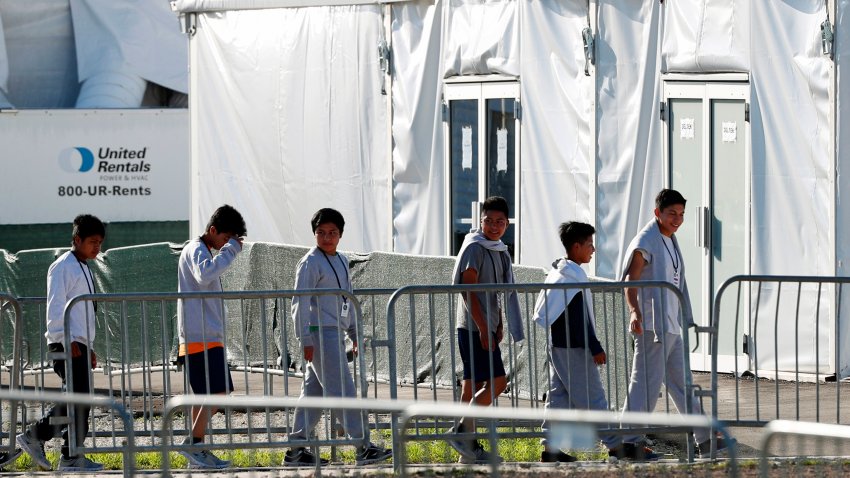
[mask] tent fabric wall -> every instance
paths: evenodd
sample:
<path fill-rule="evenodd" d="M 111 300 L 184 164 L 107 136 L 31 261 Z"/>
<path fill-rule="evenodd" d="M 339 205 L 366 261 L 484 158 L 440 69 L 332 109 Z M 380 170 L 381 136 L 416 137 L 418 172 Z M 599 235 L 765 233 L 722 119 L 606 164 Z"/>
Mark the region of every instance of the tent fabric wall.
<path fill-rule="evenodd" d="M 821 54 L 820 25 L 826 17 L 823 0 L 789 2 L 753 2 L 752 7 L 752 39 L 752 66 L 752 152 L 753 162 L 752 185 L 752 273 L 834 276 L 832 239 L 833 167 L 830 144 L 829 58 Z M 812 323 L 800 330 L 801 367 L 815 371 L 815 335 L 819 336 L 821 345 L 828 343 L 832 324 L 824 319 L 817 331 Z M 817 291 L 805 291 L 800 313 L 802 317 L 816 317 L 816 302 L 808 299 Z M 774 349 L 760 346 L 758 360 L 763 363 L 774 363 Z M 793 346 L 794 336 L 781 335 L 779 351 Z M 791 327 L 793 314 L 781 318 L 777 328 Z M 831 351 L 821 347 L 820 365 L 826 366 Z M 780 365 L 793 366 L 793 358 L 779 354 Z M 830 304 L 821 303 L 820 317 L 829 317 Z M 763 343 L 772 343 L 773 330 L 766 327 Z"/>
<path fill-rule="evenodd" d="M 392 154 L 393 178 L 393 250 L 401 252 L 436 255 L 445 253 L 446 224 L 444 210 L 445 206 L 444 167 L 441 110 L 441 86 L 440 49 L 442 35 L 443 1 L 420 0 L 415 2 L 392 5 L 391 43 L 393 47 L 392 120 L 393 149 Z"/>
<path fill-rule="evenodd" d="M 662 72 L 749 72 L 749 21 L 751 0 L 675 0 L 665 4 L 663 9 Z"/>
<path fill-rule="evenodd" d="M 8 92 L 9 68 L 9 64 L 8 55 L 6 49 L 5 35 L 3 30 L 2 13 L 0 11 L 0 108 L 9 108 L 13 106 L 8 100 L 7 96 Z"/>
<path fill-rule="evenodd" d="M 446 0 L 443 5 L 445 31 L 443 42 L 443 76 L 500 74 L 518 76 L 520 72 L 518 15 L 521 3 L 512 1 L 474 0 Z"/>
<path fill-rule="evenodd" d="M 335 207 L 348 219 L 344 240 L 350 247 L 367 250 L 389 250 L 389 164 L 385 150 L 387 125 L 385 97 L 381 95 L 382 78 L 375 47 L 381 34 L 382 20 L 379 6 L 325 7 L 206 14 L 199 16 L 198 41 L 194 41 L 193 88 L 193 194 L 190 217 L 192 232 L 200 233 L 213 210 L 223 203 L 233 204 L 244 214 L 251 240 L 312 244 L 313 240 L 309 222 L 314 211 L 322 207 Z"/>
<path fill-rule="evenodd" d="M 587 5 L 581 0 L 553 2 L 521 2 L 520 24 L 521 38 L 521 92 L 523 108 L 521 155 L 521 224 L 522 264 L 548 267 L 555 256 L 562 256 L 564 252 L 557 233 L 557 225 L 569 219 L 595 223 L 590 206 L 591 186 L 595 173 L 590 123 L 594 117 L 594 85 L 592 77 L 584 75 L 584 52 L 581 31 L 587 24 Z"/>
<path fill-rule="evenodd" d="M 835 3 L 836 17 L 831 19 L 835 31 L 834 56 L 835 70 L 835 159 L 835 201 L 836 209 L 835 213 L 836 229 L 835 239 L 836 257 L 836 276 L 850 277 L 850 34 L 850 0 L 840 0 Z M 850 351 L 850 321 L 844 320 L 836 328 L 839 336 L 835 338 L 837 349 L 841 351 L 841 363 L 837 365 L 839 376 L 844 377 L 850 376 L 850 355 L 845 351 Z M 841 306 L 839 316 L 850 317 L 850 288 L 844 287 L 839 298 Z"/>
<path fill-rule="evenodd" d="M 663 153 L 661 122 L 652 120 L 659 117 L 660 85 L 658 79 L 660 62 L 659 43 L 660 5 L 656 2 L 623 2 L 616 0 L 600 0 L 599 5 L 597 51 L 597 157 L 596 226 L 602 232 L 597 240 L 596 273 L 600 277 L 617 278 L 625 249 L 633 237 L 653 214 L 654 196 L 664 184 Z"/>
<path fill-rule="evenodd" d="M 7 97 L 10 102 L 18 108 L 54 108 L 73 107 L 79 91 L 76 71 L 77 67 L 70 8 L 68 1 L 44 0 L 0 0 L 0 6 L 9 69 Z"/>
<path fill-rule="evenodd" d="M 109 0 L 70 0 L 77 52 L 78 77 L 81 83 L 98 76 L 120 71 L 183 93 L 188 93 L 188 39 L 180 30 L 180 25 L 166 0 L 135 0 L 116 2 Z"/>

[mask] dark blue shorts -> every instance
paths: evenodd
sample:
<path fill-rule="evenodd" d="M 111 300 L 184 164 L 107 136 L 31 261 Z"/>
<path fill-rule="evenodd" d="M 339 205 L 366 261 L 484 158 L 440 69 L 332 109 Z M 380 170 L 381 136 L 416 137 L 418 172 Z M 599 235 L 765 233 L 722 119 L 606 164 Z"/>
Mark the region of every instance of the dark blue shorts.
<path fill-rule="evenodd" d="M 206 361 L 204 351 L 184 356 L 184 371 L 194 394 L 221 394 L 233 391 L 233 384 L 231 375 L 225 359 L 225 347 L 217 347 L 206 350 Z M 209 381 L 206 379 L 209 374 Z"/>
<path fill-rule="evenodd" d="M 463 366 L 463 379 L 466 380 L 472 379 L 476 382 L 490 382 L 496 377 L 506 376 L 500 348 L 498 344 L 493 351 L 484 350 L 481 344 L 480 337 L 480 333 L 476 331 L 471 332 L 466 329 L 457 329 L 458 345 Z M 491 334 L 491 340 L 495 340 L 495 335 Z M 492 358 L 492 370 L 491 367 L 491 356 Z"/>

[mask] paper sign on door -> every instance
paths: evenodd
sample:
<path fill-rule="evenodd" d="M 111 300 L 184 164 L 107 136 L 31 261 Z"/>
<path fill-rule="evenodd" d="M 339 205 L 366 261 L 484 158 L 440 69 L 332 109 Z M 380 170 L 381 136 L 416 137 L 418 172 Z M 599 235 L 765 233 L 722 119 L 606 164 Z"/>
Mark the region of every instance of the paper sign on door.
<path fill-rule="evenodd" d="M 722 142 L 731 142 L 733 143 L 737 141 L 737 122 L 722 122 Z"/>
<path fill-rule="evenodd" d="M 467 170 L 472 168 L 472 129 L 471 125 L 463 125 L 462 128 L 462 169 Z"/>
<path fill-rule="evenodd" d="M 694 139 L 694 118 L 680 118 L 680 139 Z"/>
<path fill-rule="evenodd" d="M 499 128 L 497 131 L 497 171 L 504 172 L 508 170 L 507 157 L 507 150 L 508 130 L 505 128 Z"/>

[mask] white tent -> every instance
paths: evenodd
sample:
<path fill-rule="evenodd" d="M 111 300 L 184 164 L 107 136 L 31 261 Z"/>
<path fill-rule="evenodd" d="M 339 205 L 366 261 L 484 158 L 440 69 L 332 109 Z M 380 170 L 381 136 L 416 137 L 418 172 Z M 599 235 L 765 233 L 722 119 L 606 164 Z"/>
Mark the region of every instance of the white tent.
<path fill-rule="evenodd" d="M 712 290 L 733 274 L 845 275 L 850 252 L 850 223 L 842 197 L 848 135 L 838 134 L 848 113 L 840 97 L 850 84 L 841 74 L 847 1 L 801 0 L 693 0 L 626 2 L 619 0 L 425 0 L 390 3 L 280 0 L 180 0 L 175 3 L 191 36 L 192 230 L 199 233 L 210 210 L 222 202 L 232 203 L 245 213 L 253 240 L 310 244 L 309 216 L 319 207 L 334 206 L 347 216 L 346 248 L 424 254 L 453 254 L 453 235 L 473 221 L 467 200 L 506 190 L 511 195 L 515 254 L 521 264 L 547 266 L 561 251 L 555 226 L 566 219 L 588 220 L 599 229 L 594 267 L 596 275 L 616 279 L 626 244 L 652 215 L 654 194 L 665 185 L 682 190 L 688 198 L 688 227 L 679 240 L 688 244 L 688 280 L 697 284 L 696 311 L 707 322 Z M 847 324 L 834 324 L 835 302 L 817 303 L 804 293 L 801 316 L 833 317 L 808 326 L 799 341 L 807 371 L 848 375 L 849 352 L 837 364 L 825 346 L 815 353 L 815 337 L 825 344 L 839 332 L 842 350 L 850 351 Z M 759 361 L 786 359 L 759 347 Z M 835 24 L 835 43 L 830 41 L 826 20 Z"/>

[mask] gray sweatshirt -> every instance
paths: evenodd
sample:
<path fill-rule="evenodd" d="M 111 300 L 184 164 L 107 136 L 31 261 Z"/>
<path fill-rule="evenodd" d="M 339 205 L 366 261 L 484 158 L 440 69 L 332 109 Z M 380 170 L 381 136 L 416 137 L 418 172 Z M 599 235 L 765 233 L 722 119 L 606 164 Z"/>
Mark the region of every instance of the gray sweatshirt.
<path fill-rule="evenodd" d="M 642 250 L 649 254 L 650 259 L 641 276 L 641 280 L 666 280 L 667 275 L 666 271 L 667 263 L 665 258 L 668 253 L 664 246 L 662 235 L 657 222 L 654 218 L 644 227 L 632 241 L 627 250 L 622 268 L 621 279 L 625 280 L 628 269 L 635 251 Z M 643 328 L 650 331 L 662 331 L 662 323 L 665 318 L 662 313 L 662 293 L 666 294 L 671 292 L 657 288 L 641 288 L 638 295 L 643 316 Z M 684 262 L 682 262 L 680 273 L 681 277 L 681 283 L 680 290 L 683 295 L 681 324 L 687 328 L 693 325 L 693 314 L 685 274 Z M 671 238 L 677 255 L 682 257 L 675 234 Z"/>
<path fill-rule="evenodd" d="M 295 333 L 303 347 L 313 346 L 310 327 L 336 327 L 345 331 L 352 340 L 356 340 L 356 324 L 354 307 L 350 303 L 348 317 L 341 317 L 344 299 L 337 295 L 295 297 L 292 301 L 292 315 L 295 325 Z M 343 254 L 327 255 L 315 245 L 299 262 L 296 269 L 295 290 L 322 289 L 341 289 L 351 292 L 353 289 L 351 284 L 348 259 Z"/>
<path fill-rule="evenodd" d="M 200 238 L 193 239 L 183 248 L 178 264 L 178 292 L 222 292 L 220 278 L 231 265 L 236 256 L 241 250 L 241 246 L 236 239 L 232 239 L 222 247 L 218 254 L 214 256 Z M 223 299 L 218 298 L 178 300 L 178 327 L 180 344 L 195 343 L 224 342 L 224 321 L 225 315 Z"/>

